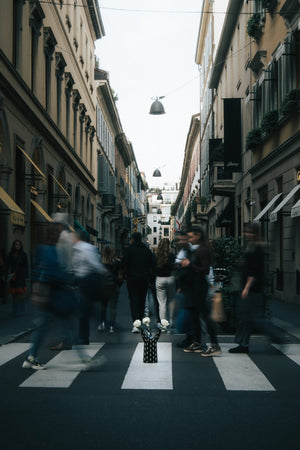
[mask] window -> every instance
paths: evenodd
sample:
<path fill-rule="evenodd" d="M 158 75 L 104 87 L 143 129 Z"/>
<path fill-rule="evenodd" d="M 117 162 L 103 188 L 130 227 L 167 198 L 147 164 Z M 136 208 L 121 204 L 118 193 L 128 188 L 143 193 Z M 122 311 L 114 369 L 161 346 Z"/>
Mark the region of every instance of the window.
<path fill-rule="evenodd" d="M 80 122 L 80 157 L 82 160 L 83 156 L 83 126 L 85 119 L 86 108 L 84 104 L 80 104 L 79 107 L 80 114 L 79 118 Z"/>
<path fill-rule="evenodd" d="M 13 9 L 13 63 L 17 70 L 20 70 L 21 57 L 22 51 L 21 52 L 22 42 L 22 26 L 23 10 L 23 6 L 24 2 L 19 0 L 14 0 Z"/>
<path fill-rule="evenodd" d="M 169 236 L 169 228 L 164 228 L 163 233 L 163 235 L 166 236 L 164 237 Z"/>
<path fill-rule="evenodd" d="M 57 124 L 59 128 L 61 124 L 61 101 L 62 83 L 64 71 L 66 64 L 66 63 L 63 57 L 62 53 L 58 52 L 55 55 L 55 60 L 56 68 L 55 72 L 56 76 L 57 92 L 57 103 L 56 107 L 57 111 Z"/>
<path fill-rule="evenodd" d="M 34 93 L 36 89 L 37 69 L 38 47 L 38 43 L 40 35 L 40 30 L 43 24 L 43 20 L 45 16 L 39 1 L 31 2 L 30 5 L 31 8 L 30 13 L 29 23 L 31 27 L 31 88 Z"/>
<path fill-rule="evenodd" d="M 72 76 L 70 72 L 66 72 L 65 76 L 66 84 L 65 90 L 66 102 L 66 134 L 67 138 L 69 138 L 70 130 L 70 101 L 72 93 L 72 89 L 74 84 L 74 81 Z"/>
<path fill-rule="evenodd" d="M 156 233 L 157 231 L 157 227 L 153 227 L 153 232 Z"/>
<path fill-rule="evenodd" d="M 153 244 L 156 245 L 157 245 L 157 239 L 155 236 L 153 239 Z"/>
<path fill-rule="evenodd" d="M 77 141 L 77 132 L 78 116 L 79 104 L 81 97 L 78 91 L 79 90 L 73 90 L 73 143 L 75 151 L 76 151 Z"/>

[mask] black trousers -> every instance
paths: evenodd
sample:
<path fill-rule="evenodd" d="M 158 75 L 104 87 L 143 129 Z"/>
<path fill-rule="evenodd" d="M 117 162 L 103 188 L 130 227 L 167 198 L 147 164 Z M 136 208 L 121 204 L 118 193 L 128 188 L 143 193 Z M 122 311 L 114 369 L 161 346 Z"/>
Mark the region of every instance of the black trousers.
<path fill-rule="evenodd" d="M 128 278 L 127 281 L 128 296 L 129 296 L 132 321 L 138 320 L 142 320 L 144 316 L 145 304 L 147 292 L 149 285 L 149 281 L 150 281 L 148 277 L 133 278 L 135 279 Z"/>

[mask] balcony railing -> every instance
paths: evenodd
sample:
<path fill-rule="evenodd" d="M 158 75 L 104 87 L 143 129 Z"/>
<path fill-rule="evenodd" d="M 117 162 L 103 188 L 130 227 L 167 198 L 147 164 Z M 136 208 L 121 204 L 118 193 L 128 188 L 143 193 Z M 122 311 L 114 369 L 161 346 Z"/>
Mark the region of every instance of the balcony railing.
<path fill-rule="evenodd" d="M 236 184 L 238 176 L 238 173 L 234 172 L 229 168 L 224 167 L 224 163 L 220 162 L 216 162 L 212 164 L 210 175 L 210 190 L 211 194 L 215 195 L 224 196 L 228 196 L 232 195 L 235 191 Z"/>

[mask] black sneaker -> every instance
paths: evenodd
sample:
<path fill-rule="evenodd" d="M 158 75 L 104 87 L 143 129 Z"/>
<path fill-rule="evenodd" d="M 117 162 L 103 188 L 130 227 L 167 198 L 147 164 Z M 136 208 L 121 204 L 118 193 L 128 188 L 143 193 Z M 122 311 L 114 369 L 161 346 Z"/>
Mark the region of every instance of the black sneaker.
<path fill-rule="evenodd" d="M 23 363 L 22 367 L 28 369 L 41 370 L 45 369 L 45 366 L 39 363 L 37 359 L 32 356 L 28 356 Z"/>
<path fill-rule="evenodd" d="M 201 356 L 207 357 L 210 356 L 217 356 L 221 355 L 222 351 L 219 345 L 214 345 L 210 347 L 204 352 L 202 352 Z"/>
<path fill-rule="evenodd" d="M 191 345 L 185 348 L 184 347 L 184 352 L 191 352 L 198 353 L 202 353 L 204 352 L 204 348 L 201 344 L 197 342 L 193 342 Z"/>
<path fill-rule="evenodd" d="M 243 346 L 239 345 L 239 346 L 232 348 L 227 351 L 230 353 L 244 353 L 248 354 L 249 352 L 249 347 L 245 346 Z"/>

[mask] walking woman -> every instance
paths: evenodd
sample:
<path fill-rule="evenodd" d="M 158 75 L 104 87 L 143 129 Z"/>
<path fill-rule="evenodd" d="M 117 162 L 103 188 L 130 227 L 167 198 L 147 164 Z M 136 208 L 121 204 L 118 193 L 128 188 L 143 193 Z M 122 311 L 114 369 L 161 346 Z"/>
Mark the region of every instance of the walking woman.
<path fill-rule="evenodd" d="M 28 259 L 26 254 L 23 249 L 23 243 L 19 240 L 15 240 L 12 245 L 8 258 L 7 264 L 8 268 L 8 276 L 9 282 L 8 293 L 12 294 L 13 306 L 13 316 L 21 316 L 24 312 L 24 295 L 27 291 L 26 284 L 26 280 L 28 277 Z"/>
<path fill-rule="evenodd" d="M 170 319 L 170 326 L 174 326 L 175 293 L 176 295 L 175 278 L 173 274 L 175 259 L 175 255 L 170 250 L 170 242 L 168 238 L 162 238 L 159 243 L 156 252 L 156 291 L 159 307 L 159 314 L 160 320 L 166 319 Z"/>

